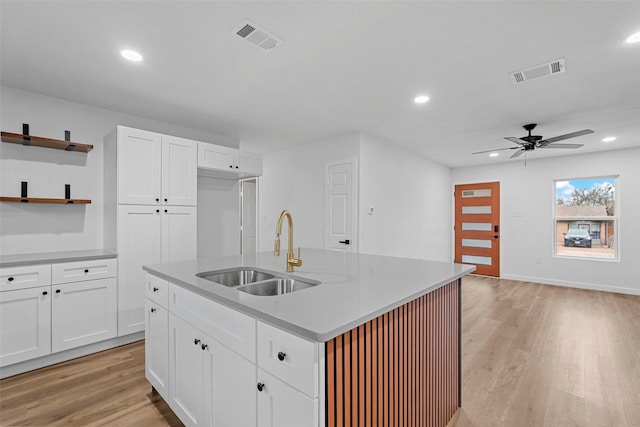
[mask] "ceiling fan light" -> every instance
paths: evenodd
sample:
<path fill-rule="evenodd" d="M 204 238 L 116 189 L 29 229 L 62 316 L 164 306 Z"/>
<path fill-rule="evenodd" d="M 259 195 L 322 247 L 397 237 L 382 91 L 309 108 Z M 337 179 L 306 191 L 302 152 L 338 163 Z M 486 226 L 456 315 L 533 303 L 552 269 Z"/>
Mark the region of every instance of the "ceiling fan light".
<path fill-rule="evenodd" d="M 414 102 L 418 104 L 423 104 L 429 101 L 429 96 L 423 95 L 419 95 L 414 98 Z"/>
<path fill-rule="evenodd" d="M 612 142 L 616 140 L 617 138 L 614 136 L 608 136 L 610 137 L 606 137 L 602 139 L 602 142 Z"/>
<path fill-rule="evenodd" d="M 636 43 L 640 42 L 640 32 L 636 32 L 638 33 L 633 34 L 626 39 L 626 43 Z"/>
<path fill-rule="evenodd" d="M 489 156 L 492 157 L 498 157 L 499 155 L 499 153 L 493 152 L 495 153 L 490 153 Z"/>

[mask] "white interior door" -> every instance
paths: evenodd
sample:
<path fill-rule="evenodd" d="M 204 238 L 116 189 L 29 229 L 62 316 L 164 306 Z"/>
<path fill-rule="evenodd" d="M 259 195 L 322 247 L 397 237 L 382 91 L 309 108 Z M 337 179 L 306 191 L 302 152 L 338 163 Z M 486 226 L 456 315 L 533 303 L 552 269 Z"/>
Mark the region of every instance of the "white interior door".
<path fill-rule="evenodd" d="M 243 180 L 240 185 L 241 197 L 241 254 L 255 253 L 257 250 L 257 180 Z"/>
<path fill-rule="evenodd" d="M 325 213 L 325 249 L 343 252 L 357 252 L 357 243 L 355 233 L 357 229 L 357 209 L 356 160 L 347 160 L 327 164 L 326 170 Z"/>

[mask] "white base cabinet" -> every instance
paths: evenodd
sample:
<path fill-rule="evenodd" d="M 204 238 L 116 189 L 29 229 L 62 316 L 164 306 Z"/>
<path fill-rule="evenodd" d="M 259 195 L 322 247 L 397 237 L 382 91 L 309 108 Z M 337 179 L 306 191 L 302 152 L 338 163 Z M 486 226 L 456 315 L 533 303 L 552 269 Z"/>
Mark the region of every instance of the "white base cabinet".
<path fill-rule="evenodd" d="M 317 427 L 320 422 L 320 377 L 319 368 L 323 351 L 322 345 L 295 336 L 147 273 L 146 285 L 147 305 L 146 358 L 146 377 L 186 426 L 261 427 L 265 426 L 284 427 Z M 168 325 L 164 331 L 164 311 L 161 305 L 168 307 Z M 168 359 L 168 380 L 165 374 Z"/>
<path fill-rule="evenodd" d="M 107 258 L 82 261 L 14 267 L 0 269 L 0 368 L 48 355 L 111 339 L 117 335 L 117 262 L 115 258 Z"/>
<path fill-rule="evenodd" d="M 188 426 L 234 426 L 243 427 L 255 425 L 256 420 L 255 395 L 256 374 L 255 365 L 243 358 L 203 332 L 175 315 L 169 314 L 169 369 L 170 375 L 169 404 L 179 418 Z"/>
<path fill-rule="evenodd" d="M 51 317 L 52 352 L 58 352 L 112 338 L 117 335 L 117 280 L 114 278 L 102 279 L 54 285 L 52 286 Z"/>
<path fill-rule="evenodd" d="M 257 401 L 257 427 L 292 427 L 307 426 L 309 427 L 318 426 L 318 399 L 312 399 L 281 381 L 275 377 L 258 368 L 258 384 L 260 388 L 258 392 Z"/>
<path fill-rule="evenodd" d="M 5 366 L 46 355 L 51 354 L 51 286 L 46 286 L 1 292 L 0 293 L 0 366 Z"/>

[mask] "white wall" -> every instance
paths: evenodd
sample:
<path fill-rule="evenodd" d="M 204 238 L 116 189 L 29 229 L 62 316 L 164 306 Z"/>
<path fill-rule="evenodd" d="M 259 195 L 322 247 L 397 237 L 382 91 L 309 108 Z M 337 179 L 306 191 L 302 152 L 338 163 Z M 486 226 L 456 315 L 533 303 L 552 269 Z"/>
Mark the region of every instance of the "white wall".
<path fill-rule="evenodd" d="M 451 182 L 450 169 L 405 148 L 372 136 L 362 135 L 360 154 L 360 252 L 365 253 L 442 261 L 451 261 Z M 374 210 L 373 216 L 368 214 L 368 206 L 373 206 Z"/>
<path fill-rule="evenodd" d="M 0 203 L 0 253 L 6 255 L 12 254 L 102 248 L 103 240 L 102 202 L 103 198 L 103 137 L 119 124 L 238 148 L 238 140 L 224 136 L 180 127 L 143 118 L 66 101 L 8 87 L 2 86 L 0 90 L 0 126 L 2 131 L 22 133 L 22 123 L 29 123 L 31 135 L 64 139 L 64 130 L 70 130 L 72 141 L 94 145 L 94 149 L 87 154 L 5 143 L 0 143 L 0 196 L 20 196 L 20 181 L 29 182 L 29 196 L 33 197 L 64 198 L 64 184 L 71 184 L 71 196 L 77 198 L 87 198 L 93 200 L 91 205 L 59 205 Z M 199 216 L 206 217 L 208 213 L 199 210 Z"/>
<path fill-rule="evenodd" d="M 640 252 L 640 166 L 640 148 L 594 153 L 578 154 L 548 159 L 528 159 L 526 164 L 521 160 L 481 167 L 458 168 L 452 171 L 453 184 L 495 181 L 501 182 L 501 277 L 510 279 L 636 294 L 640 294 L 640 264 L 637 259 Z M 612 261 L 562 258 L 553 256 L 554 226 L 552 219 L 555 179 L 577 178 L 606 175 L 619 175 L 616 191 L 619 203 L 620 221 L 618 235 L 620 260 Z"/>
<path fill-rule="evenodd" d="M 347 159 L 354 159 L 358 157 L 360 134 L 352 133 L 342 136 L 298 146 L 264 156 L 263 175 L 260 179 L 259 190 L 259 250 L 264 251 L 273 250 L 276 223 L 281 211 L 286 209 L 291 212 L 294 223 L 294 246 L 324 248 L 325 167 L 327 163 Z M 286 240 L 283 240 L 282 250 L 286 250 Z"/>
<path fill-rule="evenodd" d="M 324 248 L 325 169 L 326 163 L 347 159 L 358 159 L 359 177 L 359 215 L 358 247 L 360 252 L 405 257 L 451 261 L 451 185 L 449 169 L 402 147 L 372 136 L 351 133 L 337 138 L 299 146 L 265 156 L 264 163 L 264 174 L 260 182 L 260 250 L 272 250 L 277 218 L 282 209 L 289 209 L 294 217 L 295 246 Z M 368 215 L 366 211 L 368 205 L 374 206 L 374 215 Z"/>

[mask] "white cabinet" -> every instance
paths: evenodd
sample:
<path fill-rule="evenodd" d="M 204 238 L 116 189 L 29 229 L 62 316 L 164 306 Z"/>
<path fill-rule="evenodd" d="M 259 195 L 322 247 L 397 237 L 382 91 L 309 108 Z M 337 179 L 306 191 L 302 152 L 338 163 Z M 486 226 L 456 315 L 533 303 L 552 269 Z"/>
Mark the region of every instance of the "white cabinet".
<path fill-rule="evenodd" d="M 201 142 L 198 142 L 198 163 L 199 173 L 206 175 L 216 176 L 224 178 L 242 178 L 262 175 L 263 167 L 262 156 L 257 153 L 253 153 L 223 146 Z"/>
<path fill-rule="evenodd" d="M 189 426 L 274 426 L 281 427 L 318 426 L 320 418 L 320 376 L 319 369 L 323 348 L 321 344 L 303 339 L 176 285 L 148 273 L 146 284 L 147 306 L 147 378 L 165 399 L 182 422 Z M 163 328 L 161 304 L 168 304 L 168 326 L 166 335 L 156 328 Z M 168 354 L 168 380 L 161 380 L 164 376 L 163 354 Z M 163 350 L 168 337 L 168 350 Z"/>
<path fill-rule="evenodd" d="M 255 365 L 235 353 L 191 324 L 170 313 L 169 318 L 169 353 L 170 379 L 169 404 L 179 418 L 188 426 L 233 426 L 244 427 L 256 425 L 255 391 L 256 377 Z"/>
<path fill-rule="evenodd" d="M 116 131 L 117 155 L 116 170 L 105 170 L 105 178 L 107 173 L 117 179 L 117 202 L 128 204 L 159 204 L 161 196 L 161 183 L 162 153 L 161 134 L 118 126 Z"/>
<path fill-rule="evenodd" d="M 82 261 L 5 268 L 0 270 L 0 366 L 6 366 L 58 352 L 113 338 L 117 332 L 117 260 L 113 258 L 106 258 Z"/>
<path fill-rule="evenodd" d="M 256 421 L 255 392 L 256 388 L 256 370 L 255 365 L 205 334 L 203 340 L 206 345 L 204 355 L 204 414 L 203 418 L 205 426 L 246 427 L 255 425 Z"/>
<path fill-rule="evenodd" d="M 23 289 L 33 287 L 37 287 L 51 284 L 51 264 L 46 264 L 44 265 L 39 265 L 15 267 L 4 268 L 0 269 L 0 291 L 5 291 Z"/>
<path fill-rule="evenodd" d="M 144 330 L 144 313 L 145 274 L 141 267 L 146 264 L 155 264 L 161 262 L 161 221 L 160 208 L 151 206 L 121 205 L 118 209 L 118 243 L 119 263 L 118 286 L 118 335 L 122 336 Z"/>
<path fill-rule="evenodd" d="M 143 265 L 196 259 L 197 219 L 197 207 L 167 206 L 162 207 L 131 205 L 120 205 L 118 209 L 118 237 L 120 268 L 119 272 L 118 299 L 119 318 L 118 323 L 118 335 L 122 336 L 143 330 L 145 319 L 144 309 L 145 273 L 142 269 Z"/>
<path fill-rule="evenodd" d="M 197 206 L 197 142 L 172 136 L 162 135 L 162 168 L 161 181 L 162 193 L 161 200 L 163 204 L 172 205 L 193 206 Z"/>
<path fill-rule="evenodd" d="M 0 292 L 0 366 L 5 366 L 46 355 L 51 353 L 51 286 L 41 286 L 9 291 Z"/>
<path fill-rule="evenodd" d="M 258 368 L 257 414 L 257 427 L 297 427 L 301 426 L 312 427 L 317 427 L 319 423 L 319 417 L 318 399 L 312 399 L 289 386 L 275 377 Z"/>
<path fill-rule="evenodd" d="M 143 331 L 145 323 L 144 273 L 142 269 L 143 265 L 185 260 L 197 258 L 197 158 L 198 142 L 190 140 L 126 127 L 119 126 L 105 138 L 104 156 L 105 232 L 104 239 L 105 247 L 115 250 L 119 255 L 120 268 L 118 272 L 118 335 L 123 336 Z"/>
<path fill-rule="evenodd" d="M 117 333 L 117 278 L 108 278 L 52 285 L 51 318 L 52 351 L 57 352 L 104 340 L 115 337 Z"/>
<path fill-rule="evenodd" d="M 145 376 L 152 385 L 164 398 L 168 399 L 169 387 L 169 330 L 168 297 L 169 285 L 167 281 L 146 273 L 146 278 L 145 330 Z"/>
<path fill-rule="evenodd" d="M 196 206 L 197 202 L 197 142 L 147 131 L 118 126 L 115 135 L 117 148 L 115 162 L 117 174 L 112 171 L 104 171 L 116 177 L 117 181 L 117 202 L 121 204 L 176 205 Z"/>
<path fill-rule="evenodd" d="M 146 302 L 145 347 L 145 375 L 147 379 L 158 392 L 163 396 L 168 396 L 169 366 L 168 355 L 169 357 L 169 332 L 168 313 L 167 309 L 147 298 Z"/>

